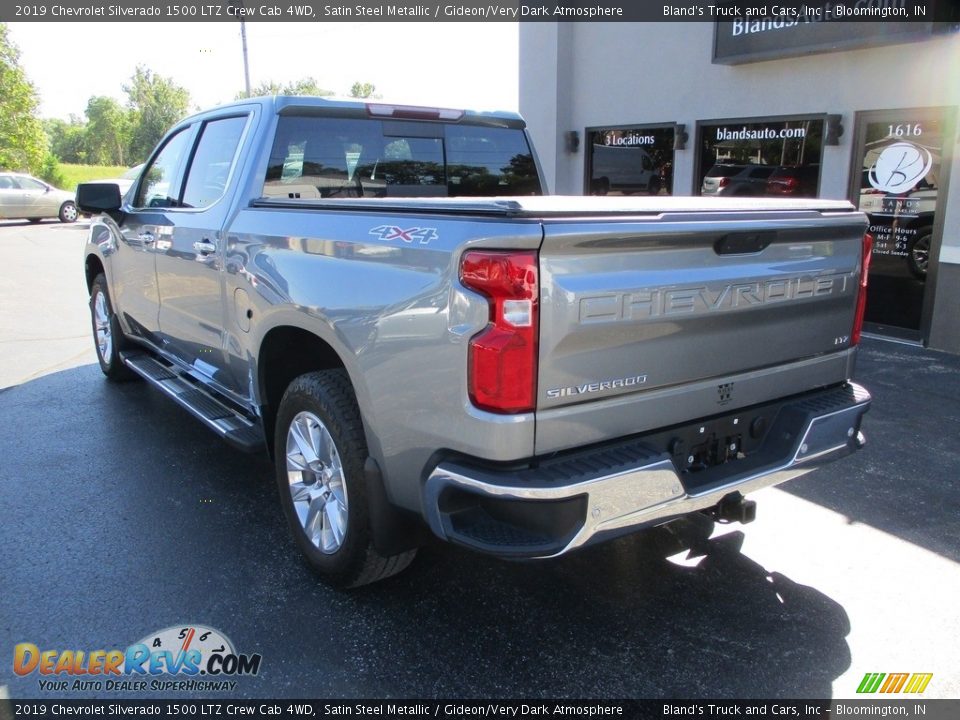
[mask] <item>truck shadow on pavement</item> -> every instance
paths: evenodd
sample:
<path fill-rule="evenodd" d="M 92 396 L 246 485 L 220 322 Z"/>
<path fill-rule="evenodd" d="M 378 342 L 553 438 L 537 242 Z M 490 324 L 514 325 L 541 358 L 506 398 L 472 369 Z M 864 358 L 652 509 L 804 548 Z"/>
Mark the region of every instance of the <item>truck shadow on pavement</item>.
<path fill-rule="evenodd" d="M 51 375 L 0 392 L 0 452 L 4 456 L 0 501 L 10 522 L 0 523 L 0 573 L 6 588 L 0 600 L 0 648 L 28 641 L 49 647 L 122 648 L 153 631 L 178 624 L 203 623 L 229 636 L 239 652 L 263 655 L 260 675 L 239 679 L 234 696 L 411 698 L 560 697 L 656 698 L 741 697 L 831 697 L 831 681 L 850 667 L 849 620 L 843 607 L 822 593 L 762 567 L 741 552 L 741 531 L 710 537 L 712 526 L 705 518 L 686 520 L 547 562 L 515 563 L 495 560 L 437 542 L 425 548 L 405 574 L 349 594 L 329 590 L 301 563 L 283 522 L 268 460 L 237 453 L 181 410 L 142 383 L 109 384 L 93 364 Z M 10 678 L 7 670 L 0 677 L 15 697 L 37 696 L 36 679 Z"/>
<path fill-rule="evenodd" d="M 960 563 L 960 540 L 955 529 L 960 512 L 960 445 L 956 440 L 960 435 L 960 357 L 939 352 L 869 339 L 861 344 L 856 377 L 873 395 L 873 405 L 862 423 L 868 446 L 854 458 L 837 464 L 782 486 L 782 490 L 844 515 L 849 521 L 866 524 Z"/>

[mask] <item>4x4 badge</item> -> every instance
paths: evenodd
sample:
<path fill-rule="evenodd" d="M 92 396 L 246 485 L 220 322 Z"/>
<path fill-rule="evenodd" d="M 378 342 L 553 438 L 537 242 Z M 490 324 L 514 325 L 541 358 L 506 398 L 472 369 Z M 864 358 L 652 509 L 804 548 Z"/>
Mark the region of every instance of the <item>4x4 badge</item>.
<path fill-rule="evenodd" d="M 377 236 L 382 240 L 388 241 L 399 239 L 406 243 L 411 244 L 416 240 L 421 244 L 427 244 L 432 240 L 436 240 L 439 236 L 435 228 L 427 227 L 422 228 L 418 227 L 403 229 L 397 226 L 392 226 L 382 225 L 371 229 L 368 234 Z"/>

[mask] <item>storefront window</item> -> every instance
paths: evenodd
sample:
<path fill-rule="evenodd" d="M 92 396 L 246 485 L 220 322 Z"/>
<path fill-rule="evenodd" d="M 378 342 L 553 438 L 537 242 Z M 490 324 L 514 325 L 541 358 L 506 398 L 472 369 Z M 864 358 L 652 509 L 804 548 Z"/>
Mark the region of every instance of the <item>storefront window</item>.
<path fill-rule="evenodd" d="M 741 121 L 737 120 L 703 123 L 699 125 L 699 142 L 698 189 L 701 195 L 730 196 L 814 197 L 818 196 L 824 125 L 823 119 L 796 118 L 761 121 Z"/>
<path fill-rule="evenodd" d="M 867 214 L 874 241 L 866 317 L 869 322 L 917 331 L 920 326 L 941 179 L 941 167 L 943 120 L 938 114 L 919 109 L 866 114 L 861 120 L 858 147 L 853 169 L 859 192 L 853 200 Z"/>
<path fill-rule="evenodd" d="M 656 126 L 603 128 L 587 130 L 588 149 L 587 192 L 594 195 L 669 194 L 673 193 L 674 125 Z"/>

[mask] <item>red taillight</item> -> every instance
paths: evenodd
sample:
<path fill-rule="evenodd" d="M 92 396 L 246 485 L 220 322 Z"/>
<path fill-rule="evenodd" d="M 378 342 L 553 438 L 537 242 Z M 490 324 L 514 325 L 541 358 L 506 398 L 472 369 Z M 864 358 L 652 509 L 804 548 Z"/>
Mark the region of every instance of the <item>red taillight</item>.
<path fill-rule="evenodd" d="M 721 188 L 725 187 L 729 185 L 730 181 L 729 177 L 721 177 L 718 182 L 718 187 Z"/>
<path fill-rule="evenodd" d="M 538 346 L 538 301 L 539 293 L 537 251 L 468 251 L 461 260 L 460 277 L 464 285 L 485 295 L 489 304 L 489 325 L 470 340 L 468 377 L 470 399 L 477 408 L 500 413 L 519 413 L 533 411 L 536 399 Z"/>
<path fill-rule="evenodd" d="M 869 269 L 871 263 L 873 238 L 868 232 L 863 236 L 862 247 L 861 270 L 855 317 L 852 331 L 851 340 L 851 345 L 857 345 L 860 341 L 865 312 Z"/>
<path fill-rule="evenodd" d="M 776 178 L 767 182 L 767 193 L 784 194 L 792 194 L 796 192 L 798 188 L 799 182 L 796 178 L 789 177 L 785 178 Z"/>

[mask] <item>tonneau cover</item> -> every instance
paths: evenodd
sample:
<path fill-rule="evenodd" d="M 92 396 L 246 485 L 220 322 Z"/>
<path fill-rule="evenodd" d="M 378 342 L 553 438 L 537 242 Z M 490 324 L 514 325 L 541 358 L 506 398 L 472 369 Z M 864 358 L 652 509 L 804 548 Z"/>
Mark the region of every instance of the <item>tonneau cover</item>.
<path fill-rule="evenodd" d="M 265 198 L 254 201 L 256 207 L 311 208 L 331 210 L 377 211 L 382 212 L 496 215 L 510 217 L 548 218 L 622 215 L 658 217 L 675 213 L 814 212 L 827 213 L 850 212 L 855 209 L 849 202 L 841 200 L 809 199 L 788 200 L 761 198 L 662 197 L 532 196 L 514 197 L 483 198 L 368 198 L 320 199 L 313 200 Z"/>

